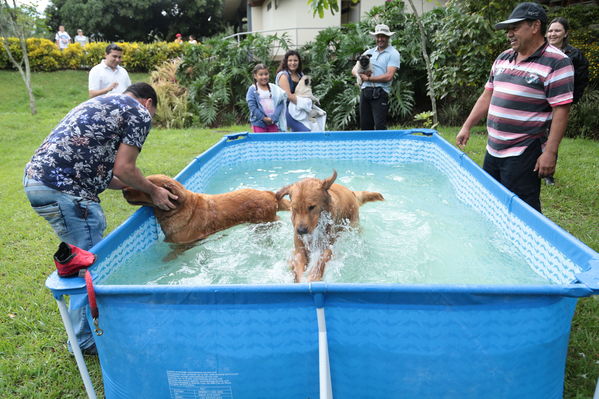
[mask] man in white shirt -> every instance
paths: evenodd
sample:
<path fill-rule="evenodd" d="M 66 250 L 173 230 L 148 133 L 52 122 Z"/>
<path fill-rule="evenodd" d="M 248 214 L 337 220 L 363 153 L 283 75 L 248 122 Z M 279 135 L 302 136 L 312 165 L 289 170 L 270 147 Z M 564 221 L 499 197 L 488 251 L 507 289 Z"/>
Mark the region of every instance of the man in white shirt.
<path fill-rule="evenodd" d="M 105 59 L 91 69 L 89 75 L 89 84 L 88 86 L 90 98 L 109 93 L 119 94 L 124 92 L 132 83 L 125 68 L 120 66 L 122 59 L 123 49 L 114 43 L 107 46 L 105 52 Z"/>
<path fill-rule="evenodd" d="M 58 46 L 60 50 L 64 50 L 71 43 L 71 39 L 70 35 L 66 32 L 64 26 L 60 25 L 62 26 L 59 26 L 59 31 L 56 33 L 55 38 L 56 45 Z"/>
<path fill-rule="evenodd" d="M 88 44 L 89 44 L 89 40 L 87 36 L 84 35 L 82 29 L 78 29 L 77 32 L 77 34 L 74 39 L 74 42 L 80 44 L 82 47 Z"/>

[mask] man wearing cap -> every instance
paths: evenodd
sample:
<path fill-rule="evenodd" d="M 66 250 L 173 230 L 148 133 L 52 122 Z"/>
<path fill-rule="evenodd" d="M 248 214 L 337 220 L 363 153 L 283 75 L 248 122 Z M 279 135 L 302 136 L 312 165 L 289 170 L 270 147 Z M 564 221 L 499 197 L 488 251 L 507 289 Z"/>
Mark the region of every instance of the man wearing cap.
<path fill-rule="evenodd" d="M 390 32 L 389 27 L 383 23 L 375 26 L 375 32 L 370 32 L 376 39 L 377 46 L 364 52 L 363 55 L 371 55 L 372 73 L 370 76 L 359 72 L 359 77 L 362 79 L 360 101 L 360 128 L 363 130 L 387 130 L 388 100 L 393 78 L 395 73 L 400 66 L 400 54 L 394 47 L 390 45 L 390 39 L 394 32 Z"/>
<path fill-rule="evenodd" d="M 107 46 L 105 50 L 105 59 L 91 69 L 89 74 L 88 87 L 88 93 L 90 98 L 110 93 L 113 94 L 122 94 L 131 84 L 130 78 L 126 69 L 120 66 L 122 60 L 123 48 L 113 43 Z"/>
<path fill-rule="evenodd" d="M 512 49 L 504 51 L 495 61 L 485 88 L 455 139 L 460 148 L 466 145 L 470 136 L 470 129 L 486 115 L 488 138 L 483 169 L 528 204 L 540 212 L 540 179 L 554 172 L 558 148 L 566 128 L 569 110 L 573 99 L 574 74 L 572 64 L 568 57 L 545 40 L 547 18 L 544 10 L 538 3 L 524 2 L 515 7 L 508 20 L 498 23 L 495 28 L 505 30 Z"/>

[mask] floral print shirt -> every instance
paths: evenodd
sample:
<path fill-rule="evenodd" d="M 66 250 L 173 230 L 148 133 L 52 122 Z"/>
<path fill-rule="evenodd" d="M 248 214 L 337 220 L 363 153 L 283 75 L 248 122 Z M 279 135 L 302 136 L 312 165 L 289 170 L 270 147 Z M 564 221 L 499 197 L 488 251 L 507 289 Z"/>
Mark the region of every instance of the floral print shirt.
<path fill-rule="evenodd" d="M 48 186 L 64 193 L 99 202 L 98 194 L 104 191 L 110 183 L 117 151 L 121 142 L 141 149 L 151 127 L 151 116 L 145 107 L 129 95 L 120 94 L 99 96 L 86 101 L 69 112 L 44 141 L 25 168 L 25 172 L 29 178 L 37 180 Z"/>

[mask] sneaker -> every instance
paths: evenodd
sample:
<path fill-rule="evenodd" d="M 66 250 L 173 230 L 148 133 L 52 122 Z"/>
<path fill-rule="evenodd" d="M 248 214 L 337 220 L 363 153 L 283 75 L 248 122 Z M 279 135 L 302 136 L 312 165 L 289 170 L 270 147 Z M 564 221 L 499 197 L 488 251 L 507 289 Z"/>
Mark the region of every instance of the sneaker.
<path fill-rule="evenodd" d="M 81 351 L 84 356 L 93 356 L 98 354 L 96 346 L 94 342 L 93 344 L 85 348 L 81 348 Z M 69 353 L 73 354 L 73 351 L 70 345 L 70 343 L 67 343 L 67 346 Z"/>
<path fill-rule="evenodd" d="M 555 184 L 555 181 L 553 176 L 547 176 L 549 177 L 545 177 L 545 181 L 546 185 L 550 185 L 551 186 Z"/>
<path fill-rule="evenodd" d="M 92 253 L 64 242 L 61 242 L 58 249 L 54 255 L 54 260 L 59 276 L 64 277 L 68 277 L 77 276 L 80 270 L 88 267 L 94 263 L 96 256 Z"/>
<path fill-rule="evenodd" d="M 96 345 L 94 344 L 84 349 L 82 349 L 83 356 L 84 355 L 92 356 L 98 354 Z"/>

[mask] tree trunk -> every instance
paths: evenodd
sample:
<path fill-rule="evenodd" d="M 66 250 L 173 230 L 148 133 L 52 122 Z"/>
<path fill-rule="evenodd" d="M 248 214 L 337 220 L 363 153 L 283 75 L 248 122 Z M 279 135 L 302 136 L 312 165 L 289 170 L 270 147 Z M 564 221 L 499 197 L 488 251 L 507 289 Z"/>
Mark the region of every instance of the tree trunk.
<path fill-rule="evenodd" d="M 5 8 L 9 16 L 6 22 L 12 25 L 10 30 L 7 26 L 3 25 L 1 30 L 0 28 L 0 34 L 6 39 L 1 42 L 11 62 L 18 70 L 25 84 L 28 93 L 30 110 L 32 115 L 37 114 L 35 99 L 31 83 L 31 71 L 28 56 L 26 40 L 23 34 L 23 30 L 20 25 L 19 27 L 17 15 L 13 12 L 16 8 L 16 2 L 13 0 L 13 8 L 11 8 L 6 0 L 4 0 L 0 5 L 0 7 Z M 11 31 L 16 33 L 19 39 L 23 57 L 20 63 L 14 58 L 8 44 L 8 39 Z"/>
<path fill-rule="evenodd" d="M 414 14 L 420 31 L 421 41 L 421 50 L 425 63 L 427 71 L 428 82 L 428 86 L 427 91 L 429 95 L 431 101 L 433 116 L 433 122 L 434 126 L 438 125 L 438 120 L 436 102 L 436 98 L 433 84 L 434 80 L 432 72 L 432 68 L 426 46 L 427 39 L 426 38 L 424 26 L 419 16 L 412 0 L 408 0 Z"/>

